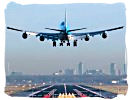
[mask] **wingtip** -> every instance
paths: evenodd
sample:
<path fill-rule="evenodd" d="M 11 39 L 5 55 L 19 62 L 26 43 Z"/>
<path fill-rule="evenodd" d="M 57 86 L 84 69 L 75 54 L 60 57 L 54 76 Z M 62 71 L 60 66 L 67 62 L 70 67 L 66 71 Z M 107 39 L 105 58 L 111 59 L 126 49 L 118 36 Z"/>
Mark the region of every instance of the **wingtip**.
<path fill-rule="evenodd" d="M 121 26 L 121 28 L 124 28 L 126 26 Z"/>
<path fill-rule="evenodd" d="M 124 28 L 126 26 L 119 26 L 121 27 L 117 27 L 120 29 Z"/>
<path fill-rule="evenodd" d="M 11 28 L 7 26 L 6 28 L 9 29 Z"/>

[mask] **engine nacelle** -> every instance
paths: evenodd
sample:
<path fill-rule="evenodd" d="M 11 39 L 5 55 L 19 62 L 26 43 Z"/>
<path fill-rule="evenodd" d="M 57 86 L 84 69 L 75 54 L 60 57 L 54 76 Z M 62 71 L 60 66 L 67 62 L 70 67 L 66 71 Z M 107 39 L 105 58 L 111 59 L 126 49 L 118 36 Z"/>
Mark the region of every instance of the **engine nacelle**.
<path fill-rule="evenodd" d="M 102 38 L 105 38 L 103 39 L 107 38 L 107 34 L 105 33 L 103 33 L 102 36 Z"/>
<path fill-rule="evenodd" d="M 45 40 L 44 36 L 40 36 L 39 40 L 40 38 L 40 41 L 44 41 Z"/>
<path fill-rule="evenodd" d="M 22 35 L 22 36 L 23 39 L 27 39 L 28 36 L 25 31 Z"/>
<path fill-rule="evenodd" d="M 85 41 L 89 41 L 89 36 L 88 35 L 85 37 Z"/>

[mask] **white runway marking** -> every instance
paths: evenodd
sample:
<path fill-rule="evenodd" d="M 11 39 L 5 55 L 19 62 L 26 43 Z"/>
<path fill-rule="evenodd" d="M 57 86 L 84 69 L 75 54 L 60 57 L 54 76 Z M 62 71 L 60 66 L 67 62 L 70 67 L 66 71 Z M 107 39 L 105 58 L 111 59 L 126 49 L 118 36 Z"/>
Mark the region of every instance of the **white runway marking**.
<path fill-rule="evenodd" d="M 66 86 L 66 84 L 64 84 L 65 93 L 67 93 Z"/>
<path fill-rule="evenodd" d="M 81 97 L 88 97 L 80 91 L 76 89 L 72 89 Z"/>
<path fill-rule="evenodd" d="M 74 85 L 85 90 L 97 95 L 101 97 L 107 98 L 102 95 L 96 92 L 91 90 L 78 85 Z"/>
<path fill-rule="evenodd" d="M 55 85 L 50 85 L 52 86 L 49 86 L 38 91 L 34 92 L 33 93 L 29 95 L 29 97 L 41 92 L 45 90 L 54 86 Z"/>
<path fill-rule="evenodd" d="M 54 92 L 58 89 L 55 89 L 51 90 L 48 94 L 44 95 L 43 99 L 44 98 L 50 98 L 53 94 L 54 96 Z"/>

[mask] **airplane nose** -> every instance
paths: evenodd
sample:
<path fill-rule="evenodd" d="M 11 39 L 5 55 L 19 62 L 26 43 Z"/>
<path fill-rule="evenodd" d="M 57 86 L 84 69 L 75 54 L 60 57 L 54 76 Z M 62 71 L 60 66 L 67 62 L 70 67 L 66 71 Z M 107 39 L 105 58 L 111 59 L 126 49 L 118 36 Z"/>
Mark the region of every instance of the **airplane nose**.
<path fill-rule="evenodd" d="M 74 40 L 74 37 L 72 35 L 68 35 L 68 39 L 70 40 Z"/>

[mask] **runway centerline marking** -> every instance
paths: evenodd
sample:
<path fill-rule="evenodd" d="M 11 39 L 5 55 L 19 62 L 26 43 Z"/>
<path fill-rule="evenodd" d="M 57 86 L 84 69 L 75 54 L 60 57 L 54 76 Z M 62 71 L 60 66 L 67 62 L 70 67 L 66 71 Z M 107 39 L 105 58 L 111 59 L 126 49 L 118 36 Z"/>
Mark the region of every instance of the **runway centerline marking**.
<path fill-rule="evenodd" d="M 52 86 L 49 86 L 38 91 L 34 92 L 33 93 L 29 95 L 29 97 L 41 92 L 45 90 L 54 86 L 55 85 L 50 85 Z"/>
<path fill-rule="evenodd" d="M 65 93 L 67 93 L 66 84 L 64 84 Z"/>

